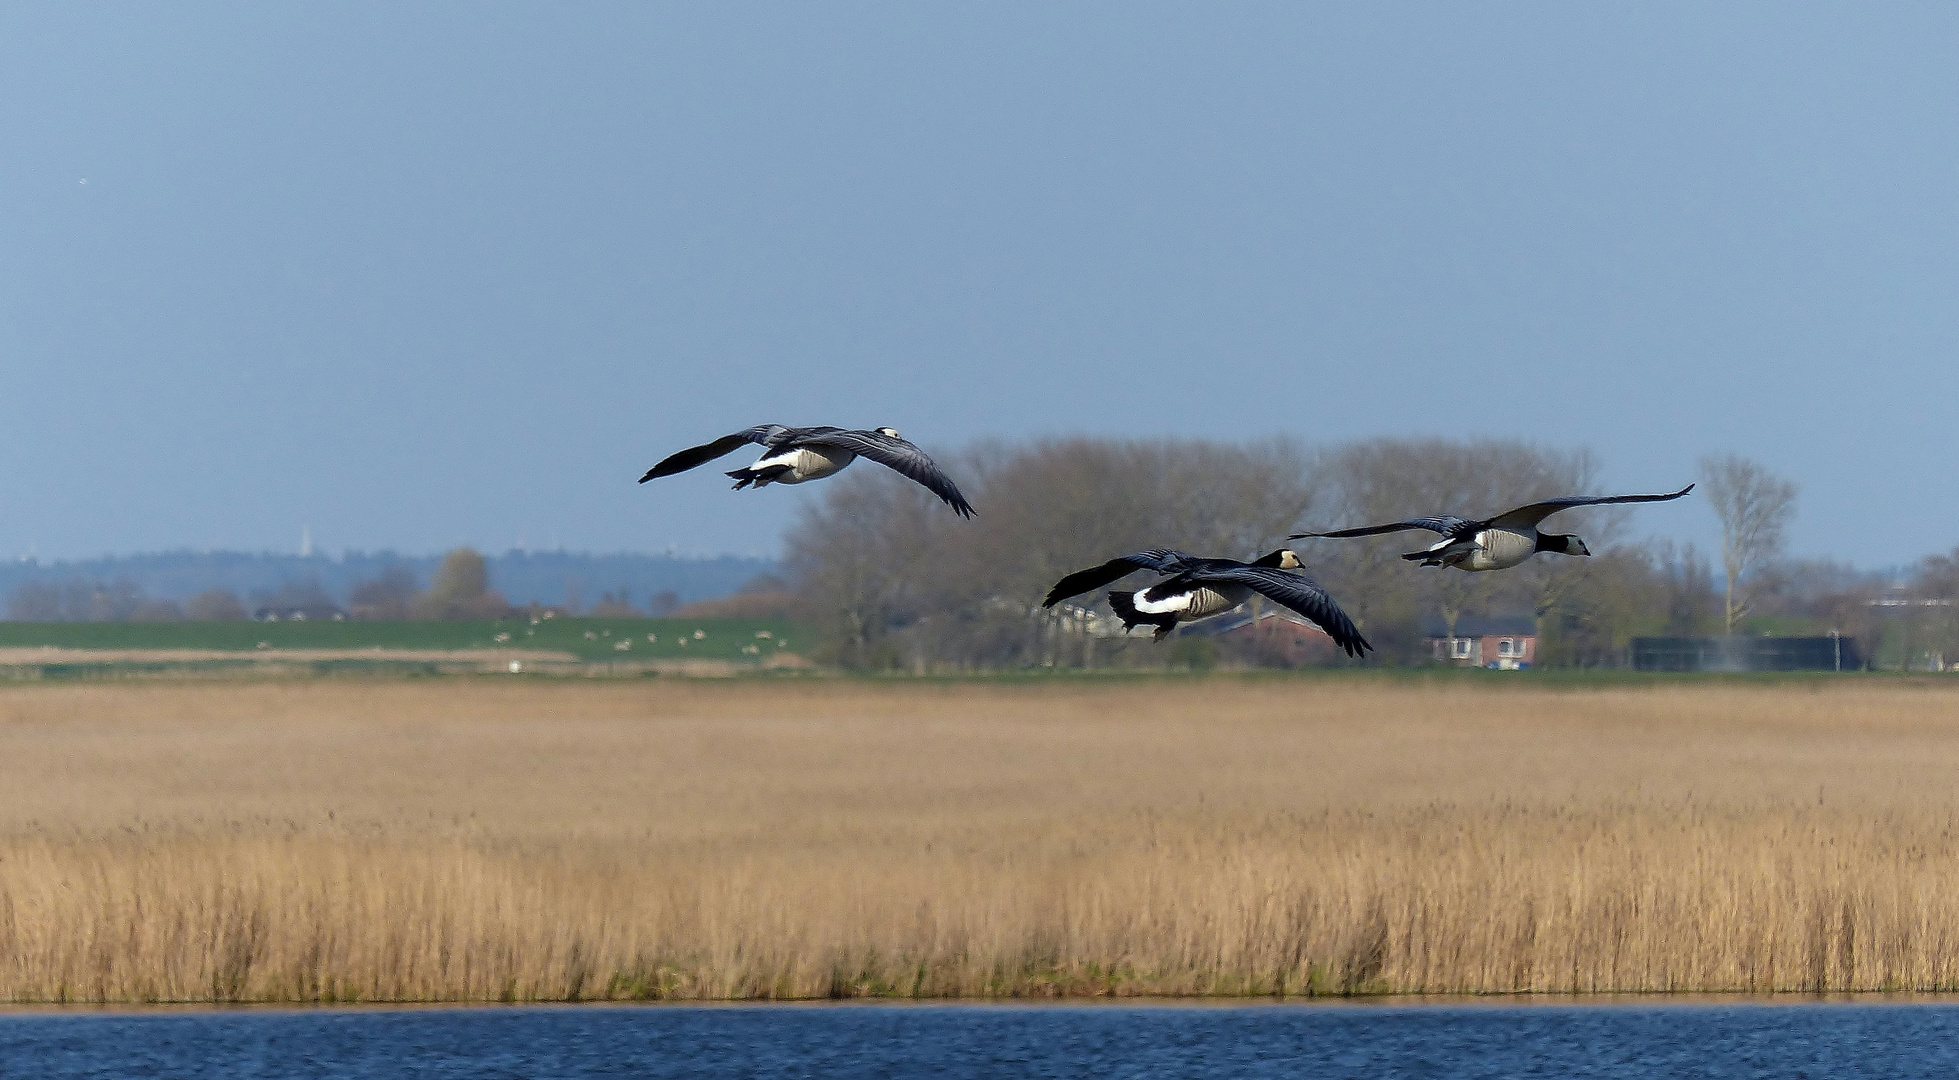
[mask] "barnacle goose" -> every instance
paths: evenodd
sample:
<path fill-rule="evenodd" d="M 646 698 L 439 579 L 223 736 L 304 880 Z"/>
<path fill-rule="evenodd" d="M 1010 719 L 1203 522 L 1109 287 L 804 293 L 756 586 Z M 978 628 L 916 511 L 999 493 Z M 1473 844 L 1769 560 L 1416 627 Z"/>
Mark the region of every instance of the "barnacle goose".
<path fill-rule="evenodd" d="M 1137 570 L 1151 570 L 1170 578 L 1136 592 L 1111 592 L 1107 598 L 1127 629 L 1139 625 L 1155 626 L 1154 639 L 1161 640 L 1180 622 L 1193 621 L 1228 612 L 1258 593 L 1306 617 L 1331 637 L 1350 656 L 1359 657 L 1372 648 L 1347 615 L 1320 585 L 1296 571 L 1302 565 L 1293 550 L 1279 549 L 1249 564 L 1230 559 L 1200 558 L 1170 549 L 1152 549 L 1120 557 L 1066 576 L 1051 589 L 1042 606 L 1051 607 L 1065 599 L 1108 585 Z"/>
<path fill-rule="evenodd" d="M 929 456 L 889 426 L 867 431 L 824 426 L 796 428 L 764 424 L 671 455 L 649 469 L 639 482 L 684 472 L 734 451 L 746 442 L 764 446 L 765 454 L 748 467 L 728 472 L 736 490 L 778 484 L 796 484 L 831 476 L 861 456 L 891 468 L 932 491 L 962 517 L 973 517 L 974 510 L 952 481 Z"/>
<path fill-rule="evenodd" d="M 1402 558 L 1428 566 L 1453 566 L 1466 571 L 1499 570 L 1519 565 L 1540 551 L 1587 557 L 1592 553 L 1577 535 L 1542 533 L 1537 526 L 1550 515 L 1574 507 L 1605 504 L 1660 502 L 1681 498 L 1694 488 L 1692 484 L 1674 493 L 1586 497 L 1563 497 L 1525 505 L 1487 519 L 1471 520 L 1453 516 L 1424 517 L 1373 526 L 1327 532 L 1292 534 L 1288 539 L 1315 538 L 1349 538 L 1425 528 L 1441 535 L 1443 539 L 1424 550 L 1403 554 Z"/>

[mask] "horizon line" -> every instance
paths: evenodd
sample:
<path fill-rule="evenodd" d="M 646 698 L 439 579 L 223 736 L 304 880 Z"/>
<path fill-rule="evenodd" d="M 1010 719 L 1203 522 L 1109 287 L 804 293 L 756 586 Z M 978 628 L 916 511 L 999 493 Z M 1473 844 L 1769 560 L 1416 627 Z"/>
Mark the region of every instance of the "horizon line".
<path fill-rule="evenodd" d="M 497 553 L 468 544 L 460 544 L 445 549 L 420 552 L 406 552 L 393 548 L 344 548 L 336 554 L 322 551 L 303 553 L 288 550 L 228 548 L 170 548 L 131 552 L 45 558 L 31 551 L 6 560 L 5 565 L 59 566 L 73 564 L 171 556 L 239 556 L 259 558 L 281 558 L 307 562 L 342 563 L 356 558 L 439 559 L 456 550 L 467 548 L 489 558 L 548 556 L 568 556 L 597 558 L 624 557 L 696 562 L 728 559 L 763 562 L 778 562 L 781 556 L 735 552 L 682 552 L 671 547 L 661 551 L 617 549 L 603 551 L 588 549 L 511 547 Z"/>

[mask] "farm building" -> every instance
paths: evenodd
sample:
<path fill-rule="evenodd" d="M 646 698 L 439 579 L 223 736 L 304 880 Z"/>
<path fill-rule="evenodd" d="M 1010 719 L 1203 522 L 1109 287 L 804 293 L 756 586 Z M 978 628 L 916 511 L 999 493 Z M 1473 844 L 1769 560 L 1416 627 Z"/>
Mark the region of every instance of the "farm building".
<path fill-rule="evenodd" d="M 1458 666 L 1510 670 L 1529 668 L 1535 661 L 1537 649 L 1536 622 L 1527 616 L 1493 617 L 1489 618 L 1464 616 L 1457 621 L 1454 634 L 1450 634 L 1445 626 L 1437 624 L 1429 626 L 1427 640 L 1434 662 Z"/>

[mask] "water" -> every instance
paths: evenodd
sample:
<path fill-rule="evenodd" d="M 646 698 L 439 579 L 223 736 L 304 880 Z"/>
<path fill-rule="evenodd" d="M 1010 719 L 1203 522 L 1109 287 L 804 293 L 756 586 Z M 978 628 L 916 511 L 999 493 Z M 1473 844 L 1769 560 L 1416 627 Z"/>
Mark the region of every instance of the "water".
<path fill-rule="evenodd" d="M 1959 1074 L 1959 1005 L 1745 1005 L 1570 1007 L 1249 1006 L 1245 1007 L 1020 1007 L 978 1006 L 525 1008 L 450 1010 L 53 1014 L 0 1015 L 0 1077 L 578 1078 L 591 1077 L 1156 1077 L 1635 1078 L 1668 1077 L 1750 1078 L 1951 1077 Z"/>

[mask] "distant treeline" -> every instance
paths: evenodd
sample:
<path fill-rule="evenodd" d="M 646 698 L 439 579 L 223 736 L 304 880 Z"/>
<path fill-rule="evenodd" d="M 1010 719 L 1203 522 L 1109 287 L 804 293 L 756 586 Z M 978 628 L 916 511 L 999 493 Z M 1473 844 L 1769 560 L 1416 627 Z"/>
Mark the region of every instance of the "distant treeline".
<path fill-rule="evenodd" d="M 1041 608 L 1044 593 L 1061 575 L 1152 546 L 1244 559 L 1287 544 L 1287 534 L 1447 513 L 1491 514 L 1549 496 L 1602 493 L 1599 461 L 1589 450 L 1549 448 L 1512 441 L 1375 440 L 1322 448 L 1281 440 L 1252 443 L 1063 439 L 1021 444 L 988 444 L 945 459 L 979 512 L 972 522 L 947 514 L 930 494 L 885 470 L 854 470 L 828 483 L 790 532 L 786 573 L 806 616 L 827 630 L 830 659 L 846 666 L 920 671 L 1023 667 L 1346 662 L 1330 648 L 1313 660 L 1270 651 L 1255 634 L 1206 636 L 1189 631 L 1165 644 L 1110 636 L 1106 601 L 1085 596 L 1088 611 Z M 1794 511 L 1794 487 L 1732 455 L 1702 463 L 1703 476 L 1654 476 L 1653 491 L 1704 481 L 1693 499 L 1660 507 L 1574 509 L 1551 520 L 1546 528 L 1583 536 L 1594 557 L 1541 555 L 1514 569 L 1480 574 L 1417 568 L 1398 556 L 1433 542 L 1433 534 L 1414 532 L 1363 539 L 1290 542 L 1379 649 L 1371 663 L 1432 663 L 1432 638 L 1487 618 L 1536 629 L 1540 666 L 1619 666 L 1632 635 L 1840 632 L 1887 666 L 1942 669 L 1958 659 L 1959 554 L 1927 558 L 1903 584 L 1840 564 L 1790 561 L 1782 554 L 1782 528 Z M 1706 553 L 1664 537 L 1735 505 L 1748 513 L 1731 551 Z M 1730 554 L 1736 571 L 1732 594 L 1725 579 Z M 1716 498 L 1724 484 L 1747 498 Z"/>
<path fill-rule="evenodd" d="M 24 560 L 0 565 L 0 596 L 6 597 L 6 618 L 25 621 L 99 621 L 245 618 L 256 613 L 300 610 L 357 617 L 411 617 L 417 599 L 441 592 L 444 555 L 404 556 L 392 552 L 348 553 L 339 557 L 221 552 L 178 552 L 47 563 Z M 733 597 L 751 583 L 766 590 L 774 564 L 766 560 L 731 556 L 696 558 L 656 555 L 513 551 L 486 557 L 471 553 L 481 563 L 483 591 L 510 608 L 547 608 L 568 613 L 666 614 L 690 604 Z"/>

